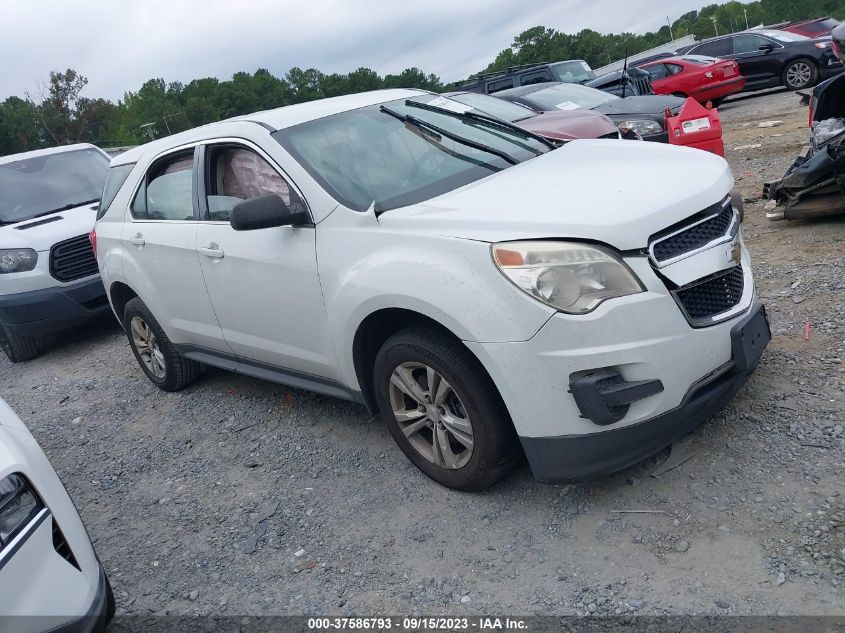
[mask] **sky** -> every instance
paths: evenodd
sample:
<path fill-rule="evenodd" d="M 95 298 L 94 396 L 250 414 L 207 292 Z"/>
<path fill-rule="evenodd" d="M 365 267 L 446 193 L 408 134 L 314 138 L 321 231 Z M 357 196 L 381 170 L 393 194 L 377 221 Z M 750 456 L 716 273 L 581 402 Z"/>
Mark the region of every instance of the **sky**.
<path fill-rule="evenodd" d="M 157 77 L 185 83 L 196 78 L 211 76 L 226 80 L 237 71 L 253 72 L 262 67 L 281 77 L 293 66 L 343 73 L 365 66 L 383 75 L 415 66 L 446 81 L 459 80 L 483 68 L 523 30 L 539 24 L 573 34 L 587 27 L 600 32 L 643 32 L 656 30 L 667 20 L 709 3 L 704 0 L 592 0 L 298 0 L 81 0 L 1 0 L 0 57 L 4 62 L 0 80 L 0 99 L 29 92 L 37 101 L 51 70 L 75 69 L 90 80 L 84 96 L 120 100 L 126 91 L 137 91 L 146 80 Z"/>

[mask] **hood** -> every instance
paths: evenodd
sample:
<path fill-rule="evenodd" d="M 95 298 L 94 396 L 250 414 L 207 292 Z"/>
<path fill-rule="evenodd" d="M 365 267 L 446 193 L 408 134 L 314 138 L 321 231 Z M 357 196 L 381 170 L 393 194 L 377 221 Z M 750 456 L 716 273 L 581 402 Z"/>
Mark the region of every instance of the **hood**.
<path fill-rule="evenodd" d="M 612 140 L 575 140 L 558 149 L 423 203 L 385 212 L 378 217 L 381 224 L 399 230 L 411 230 L 451 237 L 491 242 L 521 239 L 568 238 L 599 241 L 621 250 L 646 248 L 649 236 L 722 200 L 733 188 L 733 178 L 726 160 L 705 151 L 661 144 Z M 660 174 L 659 183 L 655 182 L 654 174 Z"/>
<path fill-rule="evenodd" d="M 86 235 L 93 229 L 96 216 L 96 204 L 87 204 L 71 209 L 12 224 L 0 226 L 0 248 L 30 248 L 40 252 L 49 251 L 53 245 L 64 240 L 82 235 Z"/>
<path fill-rule="evenodd" d="M 662 113 L 668 108 L 673 111 L 682 107 L 687 99 L 668 95 L 644 95 L 642 96 L 633 96 L 612 100 L 598 106 L 594 110 L 609 116 L 627 116 L 639 114 L 655 114 Z"/>
<path fill-rule="evenodd" d="M 603 114 L 589 110 L 579 109 L 566 111 L 549 111 L 515 123 L 520 127 L 542 136 L 563 140 L 596 138 L 618 132 L 617 127 Z"/>

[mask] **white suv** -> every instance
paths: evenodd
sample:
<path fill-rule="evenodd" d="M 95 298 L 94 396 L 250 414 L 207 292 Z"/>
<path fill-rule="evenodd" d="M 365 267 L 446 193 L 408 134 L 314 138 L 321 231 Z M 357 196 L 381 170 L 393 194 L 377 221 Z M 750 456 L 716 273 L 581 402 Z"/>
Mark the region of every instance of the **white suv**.
<path fill-rule="evenodd" d="M 112 306 L 147 377 L 163 390 L 176 390 L 196 379 L 202 363 L 359 402 L 382 415 L 400 448 L 427 475 L 453 489 L 477 490 L 494 483 L 525 453 L 537 480 L 551 482 L 610 472 L 642 459 L 687 432 L 725 404 L 755 366 L 770 336 L 764 310 L 755 302 L 750 263 L 729 194 L 734 180 L 726 161 L 703 151 L 610 140 L 575 140 L 556 150 L 541 138 L 447 98 L 415 90 L 389 90 L 340 97 L 257 113 L 198 128 L 133 149 L 112 161 L 110 182 L 125 181 L 95 226 L 98 261 Z"/>
<path fill-rule="evenodd" d="M 68 493 L 45 455 L 24 424 L 0 398 L 0 629 L 19 633 L 54 632 L 74 632 L 97 633 L 103 631 L 115 613 L 115 602 L 110 583 L 96 555 L 85 528 Z"/>
<path fill-rule="evenodd" d="M 77 144 L 0 157 L 0 346 L 13 363 L 36 357 L 42 337 L 74 326 L 108 312 L 109 308 L 89 238 L 108 170 L 109 156 L 93 145 Z"/>

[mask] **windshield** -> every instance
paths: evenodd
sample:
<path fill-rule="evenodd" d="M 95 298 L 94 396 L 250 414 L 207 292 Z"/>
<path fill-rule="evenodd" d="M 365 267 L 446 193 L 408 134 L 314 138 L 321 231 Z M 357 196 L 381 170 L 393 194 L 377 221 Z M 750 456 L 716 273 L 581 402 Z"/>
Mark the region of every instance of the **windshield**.
<path fill-rule="evenodd" d="M 462 118 L 462 114 L 473 108 L 442 96 L 426 95 L 408 100 L 397 100 L 337 114 L 294 126 L 274 133 L 274 137 L 330 195 L 351 209 L 363 211 L 374 205 L 376 213 L 426 200 L 473 182 L 548 151 L 549 147 L 540 140 L 506 129 L 507 124 Z M 411 101 L 446 110 L 439 112 L 407 105 Z"/>
<path fill-rule="evenodd" d="M 510 122 L 518 122 L 536 116 L 537 113 L 525 106 L 507 101 L 494 97 L 477 93 L 459 93 L 461 94 L 446 95 L 451 99 L 469 106 L 476 110 Z"/>
<path fill-rule="evenodd" d="M 581 108 L 592 109 L 607 102 L 619 99 L 617 96 L 592 88 L 575 84 L 556 84 L 524 95 L 525 99 L 534 102 L 543 110 L 569 110 Z"/>
<path fill-rule="evenodd" d="M 16 223 L 53 212 L 96 202 L 100 197 L 109 167 L 109 159 L 96 149 L 81 149 L 20 160 L 0 165 L 0 224 Z"/>
<path fill-rule="evenodd" d="M 559 81 L 571 83 L 582 83 L 596 79 L 596 75 L 588 64 L 583 61 L 567 61 L 550 64 L 549 68 Z"/>
<path fill-rule="evenodd" d="M 783 42 L 790 42 L 805 41 L 809 39 L 808 37 L 795 33 L 774 30 L 772 31 L 759 31 L 764 35 Z"/>

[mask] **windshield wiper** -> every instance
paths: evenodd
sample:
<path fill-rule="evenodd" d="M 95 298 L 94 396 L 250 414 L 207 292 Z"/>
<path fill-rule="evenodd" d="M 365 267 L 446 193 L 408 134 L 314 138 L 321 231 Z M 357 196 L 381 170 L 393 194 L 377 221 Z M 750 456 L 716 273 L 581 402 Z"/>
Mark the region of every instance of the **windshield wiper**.
<path fill-rule="evenodd" d="M 380 106 L 380 111 L 392 116 L 400 121 L 414 126 L 423 131 L 433 132 L 461 144 L 498 156 L 507 162 L 512 165 L 517 165 L 519 161 L 505 152 L 479 142 L 474 141 L 448 131 L 435 125 L 417 118 L 410 115 L 404 115 L 384 106 Z"/>
<path fill-rule="evenodd" d="M 30 219 L 41 217 L 55 213 L 72 209 L 99 202 L 99 198 L 86 201 L 75 203 L 71 203 L 55 209 L 43 212 L 33 215 Z"/>
<path fill-rule="evenodd" d="M 557 146 L 547 139 L 504 120 L 485 114 L 478 112 L 468 111 L 461 113 L 432 106 L 426 103 L 418 102 L 410 100 L 406 100 L 405 105 L 408 107 L 413 107 L 451 116 L 463 119 L 468 119 L 483 122 L 515 133 L 523 138 L 535 140 L 545 145 L 551 149 L 556 149 Z M 531 148 L 527 148 L 538 156 L 543 153 Z"/>

